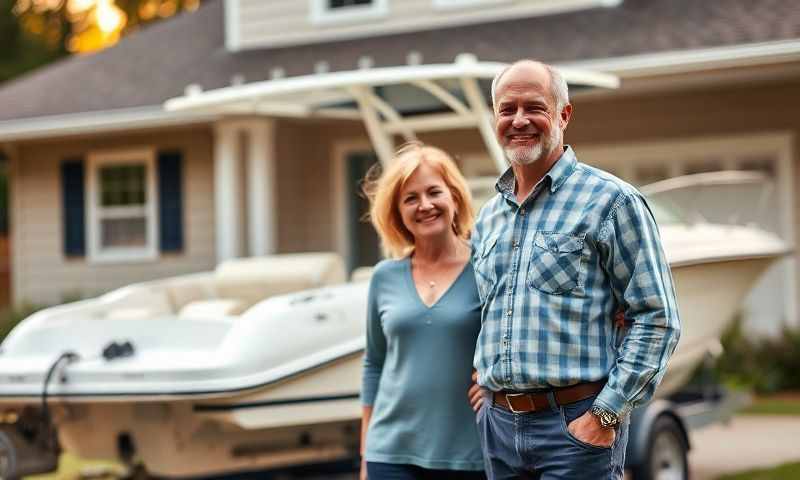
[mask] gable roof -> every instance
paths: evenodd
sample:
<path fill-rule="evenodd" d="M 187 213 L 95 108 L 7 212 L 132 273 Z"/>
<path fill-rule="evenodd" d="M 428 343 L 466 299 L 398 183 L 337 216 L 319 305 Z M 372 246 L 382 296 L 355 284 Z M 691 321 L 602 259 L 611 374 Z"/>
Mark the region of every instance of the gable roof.
<path fill-rule="evenodd" d="M 235 76 L 249 82 L 268 79 L 273 68 L 280 67 L 290 76 L 313 73 L 315 62 L 326 61 L 331 71 L 354 70 L 362 56 L 372 57 L 375 66 L 404 65 L 409 51 L 419 52 L 425 64 L 450 62 L 460 53 L 469 52 L 484 60 L 507 62 L 526 57 L 557 63 L 564 63 L 665 52 L 684 51 L 790 40 L 800 38 L 800 4 L 795 0 L 627 0 L 617 7 L 602 8 L 552 15 L 338 42 L 237 52 L 226 51 L 224 44 L 224 5 L 222 0 L 209 0 L 196 12 L 183 14 L 148 27 L 125 38 L 112 48 L 94 54 L 73 56 L 37 70 L 0 86 L 0 122 L 58 115 L 160 106 L 167 99 L 182 95 L 187 85 L 199 83 L 205 90 L 230 85 Z"/>

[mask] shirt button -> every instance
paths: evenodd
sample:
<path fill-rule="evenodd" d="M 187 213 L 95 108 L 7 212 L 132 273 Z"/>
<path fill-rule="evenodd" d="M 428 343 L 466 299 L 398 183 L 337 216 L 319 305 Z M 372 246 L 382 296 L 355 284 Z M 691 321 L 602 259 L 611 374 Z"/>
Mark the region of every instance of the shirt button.
<path fill-rule="evenodd" d="M 507 316 L 510 316 L 508 317 L 512 316 L 512 311 L 510 308 L 507 312 Z"/>
<path fill-rule="evenodd" d="M 513 248 L 515 249 L 519 249 L 519 243 L 518 241 L 514 241 L 513 244 Z"/>
<path fill-rule="evenodd" d="M 524 216 L 526 213 L 525 209 L 520 209 L 520 215 Z"/>

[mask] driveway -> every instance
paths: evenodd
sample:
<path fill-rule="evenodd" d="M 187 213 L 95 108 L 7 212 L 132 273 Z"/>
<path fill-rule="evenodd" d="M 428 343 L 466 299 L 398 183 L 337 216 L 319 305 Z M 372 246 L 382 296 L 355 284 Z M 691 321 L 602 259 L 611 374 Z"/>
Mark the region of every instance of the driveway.
<path fill-rule="evenodd" d="M 725 474 L 760 468 L 773 467 L 787 462 L 800 461 L 800 416 L 744 415 L 736 415 L 726 424 L 716 424 L 691 432 L 691 440 L 693 447 L 689 457 L 692 480 L 713 480 Z M 334 477 L 329 476 L 324 480 L 353 480 L 355 475 L 341 475 Z"/>
<path fill-rule="evenodd" d="M 693 431 L 691 435 L 692 449 L 689 460 L 693 480 L 712 480 L 724 474 L 759 468 L 776 466 L 786 462 L 800 461 L 800 416 L 760 415 L 737 415 L 727 424 L 717 424 Z"/>

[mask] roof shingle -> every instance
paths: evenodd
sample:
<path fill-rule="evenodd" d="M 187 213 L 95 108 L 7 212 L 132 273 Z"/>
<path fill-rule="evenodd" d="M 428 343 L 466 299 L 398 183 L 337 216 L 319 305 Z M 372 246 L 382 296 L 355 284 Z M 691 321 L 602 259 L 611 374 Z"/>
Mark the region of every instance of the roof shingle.
<path fill-rule="evenodd" d="M 281 66 L 289 76 L 312 73 L 316 61 L 327 60 L 331 71 L 356 69 L 360 56 L 372 56 L 377 67 L 404 64 L 409 50 L 421 52 L 425 63 L 451 62 L 459 53 L 471 52 L 481 60 L 512 61 L 521 58 L 536 58 L 551 62 L 566 62 L 794 39 L 800 37 L 800 2 L 794 0 L 626 0 L 618 7 L 593 9 L 540 17 L 527 18 L 362 39 L 232 53 L 224 48 L 223 0 L 209 0 L 196 12 L 183 14 L 132 34 L 112 48 L 91 55 L 73 56 L 18 78 L 0 87 L 0 120 L 6 120 L 157 105 L 169 98 L 181 95 L 188 84 L 197 83 L 207 90 L 229 85 L 234 75 L 243 75 L 247 82 L 268 79 L 271 68 Z"/>

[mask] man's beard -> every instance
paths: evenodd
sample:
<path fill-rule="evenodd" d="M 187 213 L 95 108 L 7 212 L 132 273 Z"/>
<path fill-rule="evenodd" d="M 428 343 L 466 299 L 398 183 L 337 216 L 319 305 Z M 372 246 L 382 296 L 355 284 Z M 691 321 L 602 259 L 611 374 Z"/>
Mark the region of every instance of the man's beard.
<path fill-rule="evenodd" d="M 510 162 L 520 165 L 527 165 L 532 164 L 550 155 L 554 149 L 561 141 L 562 132 L 558 124 L 552 128 L 549 137 L 542 137 L 541 141 L 532 147 L 525 146 L 517 147 L 504 147 L 504 151 L 505 155 Z"/>

